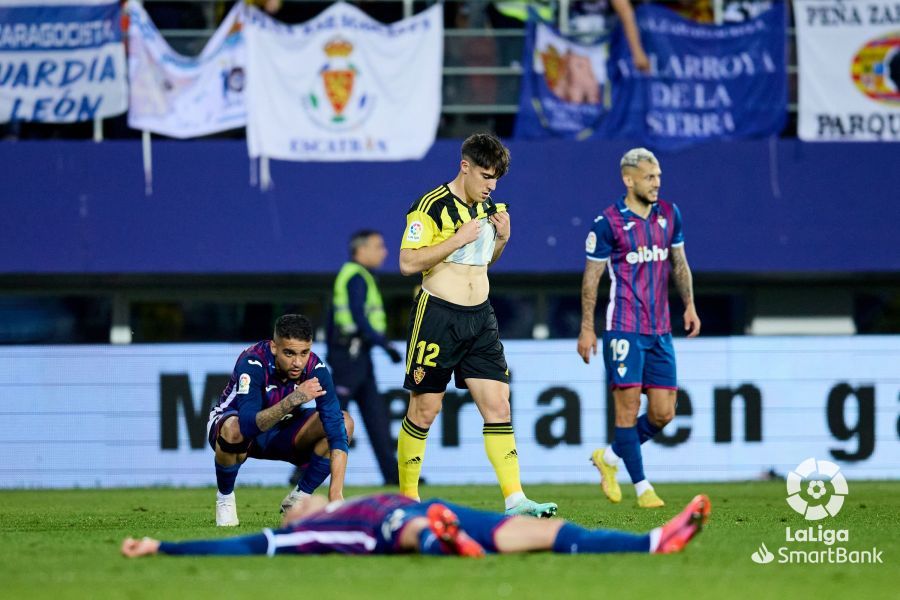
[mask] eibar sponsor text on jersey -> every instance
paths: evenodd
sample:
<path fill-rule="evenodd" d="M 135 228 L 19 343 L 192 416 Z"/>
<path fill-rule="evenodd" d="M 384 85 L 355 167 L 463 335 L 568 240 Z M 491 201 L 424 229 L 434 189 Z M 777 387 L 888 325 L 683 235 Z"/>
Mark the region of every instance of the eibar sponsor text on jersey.
<path fill-rule="evenodd" d="M 669 248 L 661 248 L 654 244 L 651 249 L 644 246 L 640 246 L 634 251 L 627 253 L 625 260 L 630 264 L 639 264 L 649 262 L 658 262 L 668 260 Z"/>

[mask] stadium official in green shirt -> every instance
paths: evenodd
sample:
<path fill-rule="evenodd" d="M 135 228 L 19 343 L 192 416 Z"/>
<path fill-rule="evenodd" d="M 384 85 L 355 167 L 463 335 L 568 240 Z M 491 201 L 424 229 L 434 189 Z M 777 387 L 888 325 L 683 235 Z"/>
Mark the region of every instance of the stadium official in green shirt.
<path fill-rule="evenodd" d="M 351 399 L 356 401 L 384 481 L 387 485 L 396 485 L 399 481 L 397 464 L 391 437 L 387 406 L 376 386 L 371 350 L 375 346 L 381 347 L 395 364 L 401 362 L 402 356 L 386 337 L 386 318 L 381 294 L 371 271 L 379 269 L 388 255 L 382 235 L 375 230 L 363 230 L 352 234 L 349 245 L 351 260 L 343 265 L 334 282 L 332 307 L 327 336 L 327 361 L 332 370 L 336 390 L 342 409 L 346 410 Z"/>

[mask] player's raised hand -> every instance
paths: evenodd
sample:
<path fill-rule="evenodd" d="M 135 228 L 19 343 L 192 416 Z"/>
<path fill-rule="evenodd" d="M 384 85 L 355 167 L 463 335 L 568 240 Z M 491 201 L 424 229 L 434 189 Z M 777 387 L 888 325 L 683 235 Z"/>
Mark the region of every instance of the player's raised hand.
<path fill-rule="evenodd" d="M 684 315 L 684 328 L 689 338 L 696 337 L 700 332 L 701 322 L 698 316 L 694 305 L 690 304 L 685 310 Z"/>
<path fill-rule="evenodd" d="M 481 226 L 480 221 L 476 219 L 473 219 L 461 225 L 457 230 L 455 236 L 460 240 L 461 246 L 476 240 L 480 233 Z"/>
<path fill-rule="evenodd" d="M 508 212 L 499 212 L 494 214 L 490 218 L 490 220 L 496 228 L 498 240 L 508 240 L 510 236 L 510 217 Z"/>
<path fill-rule="evenodd" d="M 313 377 L 296 386 L 295 384 L 295 391 L 290 395 L 295 397 L 295 406 L 303 404 L 313 400 L 327 393 L 320 384 L 318 378 Z"/>
<path fill-rule="evenodd" d="M 593 331 L 582 329 L 579 335 L 577 345 L 578 354 L 581 356 L 585 364 L 590 364 L 590 355 L 597 355 L 597 337 L 595 332 Z"/>

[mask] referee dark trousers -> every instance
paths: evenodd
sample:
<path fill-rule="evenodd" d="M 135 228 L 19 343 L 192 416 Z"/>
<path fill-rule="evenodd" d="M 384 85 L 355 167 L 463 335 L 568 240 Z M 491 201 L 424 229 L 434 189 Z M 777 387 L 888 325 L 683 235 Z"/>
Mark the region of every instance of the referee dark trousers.
<path fill-rule="evenodd" d="M 363 348 L 358 338 L 354 338 L 358 347 L 355 355 L 352 341 L 347 345 L 328 345 L 328 363 L 332 370 L 336 390 L 342 410 L 346 410 L 351 399 L 355 400 L 361 414 L 365 428 L 382 475 L 386 484 L 396 486 L 399 482 L 397 461 L 394 453 L 395 445 L 390 436 L 390 426 L 387 404 L 375 385 L 375 375 L 369 348 Z"/>
<path fill-rule="evenodd" d="M 395 485 L 399 483 L 398 467 L 394 451 L 395 445 L 391 439 L 387 404 L 376 387 L 371 351 L 374 346 L 380 346 L 395 364 L 402 360 L 401 354 L 386 337 L 386 319 L 383 303 L 377 283 L 370 271 L 381 267 L 387 254 L 382 236 L 376 231 L 364 230 L 354 234 L 350 241 L 350 260 L 342 266 L 334 281 L 332 309 L 329 320 L 327 345 L 328 349 L 327 359 L 332 371 L 335 387 L 342 409 L 346 410 L 351 399 L 356 401 L 377 461 L 386 484 Z"/>

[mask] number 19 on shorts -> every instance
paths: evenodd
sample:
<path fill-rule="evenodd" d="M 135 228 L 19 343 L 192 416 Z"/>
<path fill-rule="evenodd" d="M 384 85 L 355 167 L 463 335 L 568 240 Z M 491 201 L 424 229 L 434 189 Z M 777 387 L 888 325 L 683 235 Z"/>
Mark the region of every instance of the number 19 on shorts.
<path fill-rule="evenodd" d="M 611 339 L 609 342 L 611 353 L 612 361 L 624 361 L 628 354 L 630 349 L 630 342 L 626 339 Z"/>

